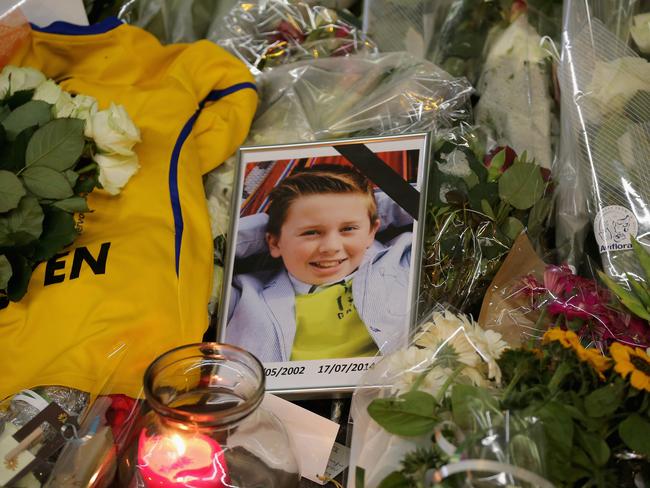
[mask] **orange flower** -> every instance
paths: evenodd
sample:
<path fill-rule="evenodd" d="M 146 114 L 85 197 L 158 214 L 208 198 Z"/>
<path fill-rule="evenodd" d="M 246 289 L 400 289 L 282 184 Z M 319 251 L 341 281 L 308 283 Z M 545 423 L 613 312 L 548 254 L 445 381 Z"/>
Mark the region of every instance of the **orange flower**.
<path fill-rule="evenodd" d="M 650 357 L 643 349 L 639 348 L 634 349 L 619 343 L 615 343 L 610 346 L 610 352 L 616 364 L 614 369 L 625 379 L 629 374 L 632 387 L 650 392 Z"/>

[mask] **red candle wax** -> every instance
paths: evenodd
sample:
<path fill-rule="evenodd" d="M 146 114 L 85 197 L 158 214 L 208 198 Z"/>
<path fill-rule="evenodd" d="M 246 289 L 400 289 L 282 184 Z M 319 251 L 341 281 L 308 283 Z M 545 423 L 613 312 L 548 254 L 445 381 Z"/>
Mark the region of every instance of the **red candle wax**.
<path fill-rule="evenodd" d="M 148 436 L 144 428 L 140 434 L 138 446 L 138 470 L 147 487 L 174 488 L 186 487 L 197 488 L 227 488 L 231 486 L 225 462 L 224 452 L 216 441 L 208 436 L 198 433 L 190 433 L 170 432 L 169 434 Z"/>

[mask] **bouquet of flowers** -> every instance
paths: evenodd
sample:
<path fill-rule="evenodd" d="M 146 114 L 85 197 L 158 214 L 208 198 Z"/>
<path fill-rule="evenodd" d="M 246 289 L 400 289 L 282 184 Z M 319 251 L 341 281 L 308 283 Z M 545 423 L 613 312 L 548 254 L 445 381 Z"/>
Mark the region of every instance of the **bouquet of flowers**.
<path fill-rule="evenodd" d="M 606 357 L 599 350 L 582 347 L 575 332 L 551 328 L 537 347 L 508 348 L 497 332 L 482 330 L 468 318 L 445 312 L 436 316 L 410 348 L 382 359 L 369 374 L 368 384 L 383 385 L 378 388 L 358 390 L 353 399 L 352 414 L 355 426 L 352 447 L 353 486 L 418 488 L 428 486 L 460 487 L 477 486 L 562 487 L 585 486 L 634 486 L 634 480 L 647 480 L 650 430 L 650 358 L 644 350 L 615 343 Z"/>
<path fill-rule="evenodd" d="M 255 2 L 241 1 L 224 17 L 223 21 L 213 26 L 208 32 L 207 37 L 230 51 L 248 64 L 250 70 L 255 74 L 280 65 L 307 59 L 346 55 L 355 53 L 376 52 L 376 46 L 361 30 L 356 24 L 356 19 L 343 11 L 337 11 L 321 6 L 312 6 L 304 2 L 293 0 L 269 0 L 264 2 Z"/>
<path fill-rule="evenodd" d="M 434 169 L 429 184 L 429 197 L 421 271 L 420 305 L 426 310 L 441 302 L 446 302 L 463 311 L 480 303 L 488 286 L 517 236 L 525 229 L 534 242 L 540 241 L 552 206 L 550 171 L 541 167 L 525 153 L 517 155 L 511 147 L 498 147 L 486 154 L 480 148 L 476 134 L 470 131 L 460 137 L 453 133 L 439 141 L 433 152 Z"/>
<path fill-rule="evenodd" d="M 639 266 L 645 270 L 645 279 L 631 275 L 627 277 L 630 289 L 623 287 L 603 273 L 598 272 L 606 287 L 596 281 L 576 275 L 567 265 L 547 265 L 542 273 L 528 273 L 523 276 L 512 276 L 509 284 L 507 279 L 502 280 L 503 285 L 485 300 L 491 303 L 481 312 L 481 325 L 494 330 L 500 330 L 513 324 L 521 329 L 516 333 L 520 336 L 519 343 L 541 337 L 549 326 L 554 326 L 577 333 L 582 343 L 606 353 L 612 343 L 617 342 L 636 347 L 646 348 L 650 346 L 650 296 L 648 288 L 650 281 L 650 254 L 633 239 Z"/>
<path fill-rule="evenodd" d="M 64 91 L 54 82 L 35 69 L 6 66 L 0 74 L 0 309 L 8 305 L 8 301 L 18 301 L 25 295 L 33 267 L 50 258 L 72 242 L 78 234 L 74 218 L 75 213 L 89 211 L 86 200 L 89 193 L 97 186 L 112 195 L 117 195 L 139 167 L 133 147 L 140 139 L 139 132 L 122 106 L 112 105 L 107 110 L 99 110 L 95 98 L 79 94 L 74 96 Z"/>

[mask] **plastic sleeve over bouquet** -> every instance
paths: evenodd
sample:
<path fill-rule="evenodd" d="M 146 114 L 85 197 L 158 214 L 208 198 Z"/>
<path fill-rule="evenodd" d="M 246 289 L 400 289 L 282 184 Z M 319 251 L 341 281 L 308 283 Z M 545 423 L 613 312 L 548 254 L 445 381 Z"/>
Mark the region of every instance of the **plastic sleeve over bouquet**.
<path fill-rule="evenodd" d="M 306 59 L 314 59 L 333 56 L 337 57 L 355 53 L 376 52 L 376 46 L 354 23 L 354 16 L 322 6 L 294 0 L 265 0 L 258 2 L 240 1 L 231 11 L 212 25 L 205 36 L 230 51 L 245 62 L 253 74 L 258 74 L 263 70 Z"/>
<path fill-rule="evenodd" d="M 383 358 L 365 375 L 363 386 L 354 392 L 351 414 L 353 425 L 349 486 L 361 488 L 359 481 L 363 477 L 365 488 L 373 488 L 392 481 L 398 486 L 429 486 L 449 477 L 444 486 L 553 486 L 544 479 L 543 436 L 535 419 L 516 415 L 500 410 L 494 395 L 501 382 L 501 373 L 497 361 L 508 346 L 499 333 L 481 329 L 470 317 L 441 308 L 428 315 L 416 330 L 408 347 Z"/>
<path fill-rule="evenodd" d="M 634 51 L 635 46 L 641 53 L 642 38 L 632 36 L 641 4 L 626 1 L 608 2 L 593 0 L 572 0 L 565 3 L 563 43 L 560 80 L 563 97 L 563 155 L 560 170 L 564 176 L 559 190 L 557 242 L 563 258 L 569 258 L 575 266 L 580 264 L 583 242 L 580 238 L 587 233 L 586 229 L 593 229 L 593 236 L 607 275 L 622 281 L 627 271 L 639 276 L 640 269 L 635 263 L 631 237 L 637 237 L 642 245 L 649 246 L 650 220 L 650 174 L 647 167 L 650 153 L 650 63 Z"/>

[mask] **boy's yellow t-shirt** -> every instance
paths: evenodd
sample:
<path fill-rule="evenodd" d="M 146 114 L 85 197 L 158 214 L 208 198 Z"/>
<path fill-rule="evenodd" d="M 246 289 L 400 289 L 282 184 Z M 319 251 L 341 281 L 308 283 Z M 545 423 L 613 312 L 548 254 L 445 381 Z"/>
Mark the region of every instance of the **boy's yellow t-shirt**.
<path fill-rule="evenodd" d="M 145 368 L 161 353 L 187 343 L 200 342 L 208 324 L 207 306 L 210 292 L 213 264 L 213 245 L 201 176 L 221 163 L 244 141 L 258 101 L 252 77 L 243 63 L 209 41 L 163 46 L 145 30 L 111 19 L 85 28 L 57 22 L 45 31 L 34 30 L 29 43 L 13 57 L 11 64 L 37 68 L 59 83 L 64 90 L 96 97 L 101 110 L 113 103 L 122 104 L 140 130 L 142 142 L 135 146 L 141 167 L 117 197 L 97 188 L 87 199 L 91 212 L 76 217 L 81 233 L 72 246 L 34 270 L 26 297 L 0 311 L 0 398 L 40 385 L 62 385 L 96 393 L 109 380 L 108 373 L 121 361 L 110 381 L 110 393 L 122 393 L 135 397 L 139 395 Z"/>
<path fill-rule="evenodd" d="M 304 360 L 374 356 L 378 351 L 377 347 L 360 317 L 354 305 L 352 293 L 352 279 L 346 282 L 338 283 L 313 293 L 296 295 L 296 332 L 290 359 L 295 360 Z"/>

